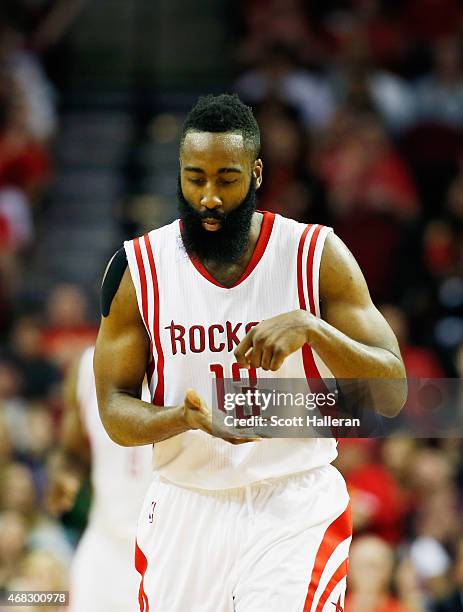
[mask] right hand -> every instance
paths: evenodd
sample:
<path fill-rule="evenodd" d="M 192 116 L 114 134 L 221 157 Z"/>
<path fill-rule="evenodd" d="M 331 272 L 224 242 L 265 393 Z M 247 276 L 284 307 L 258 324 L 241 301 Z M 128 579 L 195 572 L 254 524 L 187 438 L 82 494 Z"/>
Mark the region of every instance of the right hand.
<path fill-rule="evenodd" d="M 213 426 L 212 419 L 212 415 L 207 405 L 197 393 L 192 389 L 187 389 L 184 402 L 184 417 L 187 424 L 191 429 L 199 429 L 215 437 L 219 437 L 232 444 L 241 444 L 260 440 L 260 438 L 244 438 L 231 436 L 226 430 L 219 430 L 217 426 Z"/>

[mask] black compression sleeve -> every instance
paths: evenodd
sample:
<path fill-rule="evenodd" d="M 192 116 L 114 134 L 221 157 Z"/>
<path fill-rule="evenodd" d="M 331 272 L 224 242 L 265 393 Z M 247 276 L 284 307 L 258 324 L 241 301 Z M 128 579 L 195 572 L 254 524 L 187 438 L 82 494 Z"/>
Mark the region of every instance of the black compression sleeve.
<path fill-rule="evenodd" d="M 114 255 L 109 264 L 102 282 L 101 295 L 101 312 L 104 318 L 110 314 L 110 308 L 114 297 L 118 289 L 126 268 L 128 264 L 125 249 L 121 248 Z"/>

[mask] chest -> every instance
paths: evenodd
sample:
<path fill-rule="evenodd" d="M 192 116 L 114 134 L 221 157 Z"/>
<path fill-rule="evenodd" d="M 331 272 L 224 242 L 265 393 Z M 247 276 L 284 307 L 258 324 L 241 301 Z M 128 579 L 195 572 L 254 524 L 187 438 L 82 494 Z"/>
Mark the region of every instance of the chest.
<path fill-rule="evenodd" d="M 166 358 L 178 358 L 182 355 L 190 355 L 226 353 L 231 354 L 252 327 L 261 321 L 298 308 L 299 304 L 296 277 L 289 266 L 274 266 L 257 270 L 240 284 L 231 288 L 220 287 L 205 279 L 196 269 L 186 265 L 178 267 L 168 275 L 161 275 L 159 285 L 159 331 Z"/>

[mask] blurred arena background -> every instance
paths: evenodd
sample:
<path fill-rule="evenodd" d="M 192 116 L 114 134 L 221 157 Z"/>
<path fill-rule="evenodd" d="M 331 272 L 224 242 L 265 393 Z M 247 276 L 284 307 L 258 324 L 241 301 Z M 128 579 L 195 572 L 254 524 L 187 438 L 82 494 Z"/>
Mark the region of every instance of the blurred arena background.
<path fill-rule="evenodd" d="M 99 285 L 106 262 L 122 241 L 175 218 L 178 135 L 184 113 L 200 93 L 236 91 L 254 108 L 262 131 L 265 182 L 259 196 L 260 207 L 304 221 L 332 224 L 360 262 L 374 298 L 398 336 L 409 376 L 429 378 L 462 377 L 463 361 L 463 4 L 457 0 L 300 0 L 248 0 L 244 1 L 170 0 L 2 0 L 0 12 L 0 590 L 20 585 L 48 591 L 67 587 L 67 569 L 85 521 L 91 493 L 88 485 L 81 490 L 74 508 L 58 522 L 45 512 L 46 461 L 55 444 L 62 406 L 61 380 L 71 359 L 94 340 L 99 318 Z M 349 579 L 350 611 L 463 611 L 463 539 L 463 446 L 460 438 L 419 440 L 395 438 L 384 441 L 342 441 L 339 463 L 351 490 L 355 531 Z"/>

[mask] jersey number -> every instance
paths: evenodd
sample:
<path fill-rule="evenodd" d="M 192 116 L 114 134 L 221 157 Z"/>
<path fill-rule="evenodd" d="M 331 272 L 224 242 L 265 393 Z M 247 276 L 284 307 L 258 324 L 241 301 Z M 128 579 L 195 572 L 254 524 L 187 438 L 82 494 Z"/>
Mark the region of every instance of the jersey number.
<path fill-rule="evenodd" d="M 236 361 L 231 368 L 231 378 L 233 382 L 237 383 L 242 381 L 241 371 L 246 372 L 245 380 L 249 385 L 241 387 L 241 393 L 245 393 L 250 390 L 253 391 L 257 385 L 257 375 L 256 368 L 252 367 L 248 369 L 241 367 Z M 210 370 L 215 376 L 215 381 L 217 397 L 217 408 L 223 412 L 228 412 L 225 408 L 225 385 L 224 366 L 221 364 L 210 364 Z M 234 414 L 235 418 L 245 418 L 250 415 L 245 413 L 245 406 L 240 406 L 236 405 L 234 409 Z M 260 407 L 251 401 L 252 416 L 261 416 Z"/>

